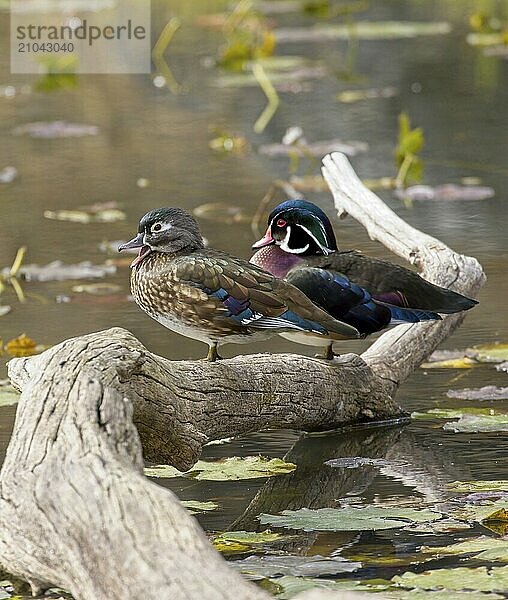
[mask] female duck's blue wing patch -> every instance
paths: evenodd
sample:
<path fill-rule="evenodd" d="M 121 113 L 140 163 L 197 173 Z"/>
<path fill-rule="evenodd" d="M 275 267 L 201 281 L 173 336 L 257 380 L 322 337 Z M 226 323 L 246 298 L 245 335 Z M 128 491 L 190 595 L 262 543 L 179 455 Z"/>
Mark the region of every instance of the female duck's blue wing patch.
<path fill-rule="evenodd" d="M 326 329 L 317 323 L 305 319 L 290 310 L 286 311 L 279 316 L 270 316 L 254 310 L 251 308 L 249 298 L 238 299 L 230 295 L 226 290 L 222 288 L 213 292 L 203 287 L 203 291 L 213 297 L 219 299 L 228 311 L 223 317 L 230 318 L 239 324 L 251 327 L 267 329 L 271 328 L 280 329 L 292 329 L 311 332 L 325 335 L 327 333 Z"/>

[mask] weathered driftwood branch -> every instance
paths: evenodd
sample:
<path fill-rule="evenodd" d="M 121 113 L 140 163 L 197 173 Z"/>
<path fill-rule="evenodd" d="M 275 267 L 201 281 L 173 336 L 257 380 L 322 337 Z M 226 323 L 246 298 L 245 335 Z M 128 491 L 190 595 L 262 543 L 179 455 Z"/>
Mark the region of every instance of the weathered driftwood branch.
<path fill-rule="evenodd" d="M 452 289 L 475 299 L 485 280 L 485 275 L 477 259 L 456 253 L 440 241 L 412 227 L 398 216 L 375 194 L 363 186 L 344 154 L 334 153 L 323 158 L 322 172 L 333 194 L 336 208 L 340 217 L 350 214 L 365 227 L 371 239 L 379 241 L 392 251 L 417 267 L 423 277 L 435 284 Z M 385 377 L 400 385 L 462 321 L 466 314 L 449 315 L 440 322 L 400 326 L 384 333 L 361 357 L 377 375 Z"/>
<path fill-rule="evenodd" d="M 182 469 L 193 465 L 206 441 L 267 427 L 321 430 L 364 420 L 386 419 L 402 413 L 393 398 L 398 385 L 460 321 L 460 317 L 447 317 L 443 322 L 397 329 L 384 335 L 363 356 L 346 355 L 334 364 L 293 355 L 239 357 L 219 363 L 171 362 L 151 354 L 127 331 L 116 329 L 69 340 L 35 358 L 11 360 L 8 373 L 22 392 L 14 430 L 0 478 L 0 562 L 13 573 L 28 580 L 36 591 L 54 584 L 65 588 L 82 600 L 153 598 L 262 599 L 268 596 L 232 572 L 211 547 L 203 534 L 170 492 L 149 482 L 142 474 L 141 438 L 146 458 L 164 460 Z M 476 260 L 457 255 L 441 243 L 410 228 L 362 186 L 344 157 L 336 154 L 325 159 L 324 173 L 332 188 L 339 209 L 353 214 L 372 234 L 400 254 L 419 263 L 428 278 L 473 296 L 484 281 L 482 271 Z"/>
<path fill-rule="evenodd" d="M 345 355 L 333 365 L 320 360 L 294 355 L 265 355 L 243 356 L 214 363 L 187 361 L 170 361 L 152 354 L 129 332 L 117 328 L 68 340 L 36 357 L 11 362 L 9 372 L 14 383 L 22 389 L 33 382 L 38 373 L 45 372 L 44 388 L 63 396 L 66 391 L 65 385 L 72 386 L 76 374 L 92 368 L 99 373 L 102 382 L 130 400 L 134 407 L 134 422 L 142 439 L 145 459 L 164 461 L 184 470 L 190 468 L 198 459 L 203 445 L 213 439 L 220 439 L 266 428 L 289 428 L 313 431 L 335 428 L 343 424 L 362 420 L 387 419 L 402 413 L 391 397 L 391 388 L 356 355 Z"/>

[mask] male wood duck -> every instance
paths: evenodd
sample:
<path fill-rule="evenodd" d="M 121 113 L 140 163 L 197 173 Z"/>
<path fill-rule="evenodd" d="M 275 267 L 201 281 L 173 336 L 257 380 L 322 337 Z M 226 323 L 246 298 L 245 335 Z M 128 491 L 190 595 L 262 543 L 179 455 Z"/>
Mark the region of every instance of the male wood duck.
<path fill-rule="evenodd" d="M 339 250 L 331 223 L 325 213 L 317 206 L 304 200 L 288 200 L 278 205 L 269 215 L 268 226 L 264 237 L 252 246 L 258 251 L 251 257 L 250 262 L 291 283 L 300 289 L 316 304 L 336 318 L 353 326 L 364 336 L 391 325 L 441 319 L 438 313 L 448 314 L 470 309 L 478 302 L 452 291 L 435 285 L 423 279 L 415 272 L 385 260 L 369 257 L 353 250 Z M 326 354 L 329 358 L 334 355 L 329 342 Z M 297 340 L 295 335 L 283 335 L 305 343 L 303 339 Z"/>
<path fill-rule="evenodd" d="M 297 331 L 307 336 L 337 339 L 359 338 L 360 334 L 353 326 L 340 322 L 312 303 L 302 291 L 248 262 L 217 250 L 205 248 L 197 223 L 191 215 L 179 208 L 159 208 L 144 215 L 139 223 L 137 236 L 119 247 L 119 251 L 139 247 L 139 253 L 132 263 L 131 280 L 132 293 L 137 304 L 150 316 L 166 327 L 183 335 L 203 341 L 209 345 L 207 360 L 213 361 L 218 358 L 217 345 L 224 342 L 242 343 L 262 339 L 281 332 Z"/>

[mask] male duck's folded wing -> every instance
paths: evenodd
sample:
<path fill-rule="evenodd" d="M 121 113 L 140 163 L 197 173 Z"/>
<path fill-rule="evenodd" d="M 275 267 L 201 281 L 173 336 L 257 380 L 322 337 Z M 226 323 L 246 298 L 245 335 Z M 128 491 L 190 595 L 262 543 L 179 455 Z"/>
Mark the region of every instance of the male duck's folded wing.
<path fill-rule="evenodd" d="M 339 251 L 325 257 L 321 256 L 309 257 L 308 261 L 309 265 L 323 268 L 341 273 L 365 289 L 376 299 L 405 307 L 432 311 L 447 314 L 468 310 L 475 306 L 478 302 L 451 290 L 433 284 L 427 281 L 414 272 L 404 267 L 379 258 L 369 257 L 355 251 Z"/>

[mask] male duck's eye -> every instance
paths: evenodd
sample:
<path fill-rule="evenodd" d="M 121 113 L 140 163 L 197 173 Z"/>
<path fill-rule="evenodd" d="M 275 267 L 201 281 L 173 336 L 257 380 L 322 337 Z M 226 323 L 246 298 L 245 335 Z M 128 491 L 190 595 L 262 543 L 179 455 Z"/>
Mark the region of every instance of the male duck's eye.
<path fill-rule="evenodd" d="M 284 228 L 287 224 L 287 222 L 285 219 L 281 218 L 280 218 L 276 221 L 276 225 L 280 228 Z"/>
<path fill-rule="evenodd" d="M 161 230 L 162 229 L 162 225 L 160 223 L 156 223 L 152 228 L 152 231 L 157 232 Z"/>

